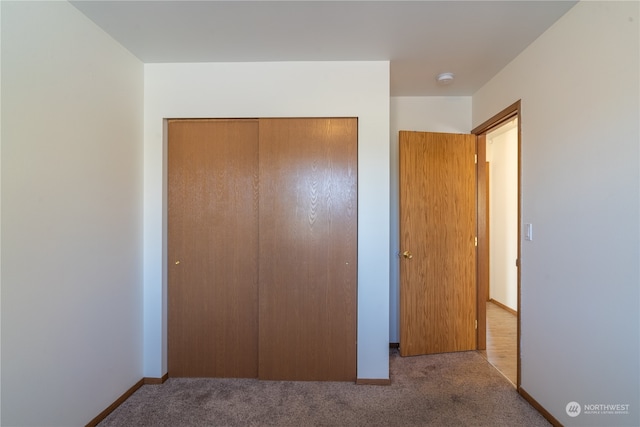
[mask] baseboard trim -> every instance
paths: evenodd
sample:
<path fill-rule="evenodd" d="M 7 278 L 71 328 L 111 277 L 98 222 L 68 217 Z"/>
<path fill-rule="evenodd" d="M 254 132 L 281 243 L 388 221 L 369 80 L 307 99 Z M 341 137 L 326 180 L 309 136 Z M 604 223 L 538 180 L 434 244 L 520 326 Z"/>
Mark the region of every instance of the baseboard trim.
<path fill-rule="evenodd" d="M 507 311 L 516 316 L 517 316 L 517 311 L 497 301 L 493 299 L 491 299 L 488 301 Z"/>
<path fill-rule="evenodd" d="M 141 387 L 147 384 L 161 384 L 165 382 L 168 378 L 168 372 L 159 378 L 145 377 L 141 379 L 129 389 L 97 416 L 88 423 L 85 427 L 95 427 L 111 413 L 116 409 Z"/>
<path fill-rule="evenodd" d="M 141 379 L 129 389 L 115 401 L 97 416 L 88 423 L 85 427 L 94 427 L 98 424 L 103 420 L 112 412 L 132 395 L 136 391 L 144 384 L 144 379 Z"/>
<path fill-rule="evenodd" d="M 390 379 L 367 379 L 359 378 L 355 381 L 357 385 L 375 385 L 384 386 L 392 384 Z"/>
<path fill-rule="evenodd" d="M 153 385 L 157 385 L 162 384 L 169 378 L 168 373 L 165 373 L 162 377 L 158 378 L 152 377 L 144 377 L 143 379 L 145 386 L 146 384 Z"/>
<path fill-rule="evenodd" d="M 552 415 L 541 405 L 530 395 L 521 387 L 518 390 L 519 394 L 529 403 L 548 421 L 555 427 L 563 427 L 563 425 Z"/>

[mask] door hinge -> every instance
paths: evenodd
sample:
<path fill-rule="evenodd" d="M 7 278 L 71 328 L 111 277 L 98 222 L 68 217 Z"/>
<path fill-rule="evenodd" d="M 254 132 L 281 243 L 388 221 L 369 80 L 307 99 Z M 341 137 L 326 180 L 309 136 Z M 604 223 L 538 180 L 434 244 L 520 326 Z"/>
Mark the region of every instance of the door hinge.
<path fill-rule="evenodd" d="M 474 243 L 477 248 L 478 245 L 478 240 L 477 235 L 474 240 Z"/>
<path fill-rule="evenodd" d="M 476 318 L 475 323 L 475 328 L 477 331 L 478 327 L 478 322 Z"/>
<path fill-rule="evenodd" d="M 474 154 L 474 163 L 477 164 L 478 162 L 478 158 L 477 154 Z"/>

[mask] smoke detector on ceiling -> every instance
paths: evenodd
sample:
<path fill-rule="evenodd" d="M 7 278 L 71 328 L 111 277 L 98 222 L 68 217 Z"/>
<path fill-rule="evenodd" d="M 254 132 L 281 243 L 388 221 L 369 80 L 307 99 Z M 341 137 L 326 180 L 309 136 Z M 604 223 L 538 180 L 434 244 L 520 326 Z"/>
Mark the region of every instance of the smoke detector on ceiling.
<path fill-rule="evenodd" d="M 444 73 L 440 73 L 436 78 L 436 80 L 438 84 L 443 86 L 448 85 L 452 83 L 454 79 L 454 74 L 450 72 L 446 72 Z"/>

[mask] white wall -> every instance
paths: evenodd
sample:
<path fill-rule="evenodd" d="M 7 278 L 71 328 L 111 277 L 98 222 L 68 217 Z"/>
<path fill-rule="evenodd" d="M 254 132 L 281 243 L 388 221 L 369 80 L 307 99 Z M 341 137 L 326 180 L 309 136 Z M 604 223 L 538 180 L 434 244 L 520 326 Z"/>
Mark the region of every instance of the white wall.
<path fill-rule="evenodd" d="M 2 134 L 2 220 L 1 333 L 2 381 L 2 426 L 83 426 L 142 378 L 142 201 L 143 65 L 67 2 L 2 2 Z"/>
<path fill-rule="evenodd" d="M 391 97 L 390 135 L 391 177 L 391 202 L 390 219 L 391 223 L 390 284 L 390 321 L 389 325 L 390 337 L 390 342 L 399 343 L 399 255 L 400 251 L 399 244 L 399 165 L 398 134 L 400 130 L 458 133 L 469 133 L 471 129 L 471 97 Z"/>
<path fill-rule="evenodd" d="M 490 264 L 489 270 L 490 276 L 490 298 L 512 309 L 517 311 L 517 266 L 516 268 L 518 229 L 518 151 L 517 118 L 511 122 L 487 134 L 486 159 L 490 164 L 489 169 L 489 196 Z"/>
<path fill-rule="evenodd" d="M 533 241 L 522 241 L 521 301 L 522 353 L 522 387 L 564 425 L 639 425 L 640 295 L 639 204 L 640 198 L 639 59 L 639 2 L 580 2 L 473 96 L 473 122 L 477 125 L 516 100 L 522 99 L 522 171 L 523 223 L 533 223 Z M 574 400 L 580 404 L 629 404 L 629 415 L 595 415 L 583 413 L 574 418 L 567 416 L 566 405 Z"/>
<path fill-rule="evenodd" d="M 145 65 L 145 355 L 145 376 L 158 377 L 167 372 L 166 355 L 166 219 L 165 164 L 163 122 L 164 118 L 239 117 L 308 117 L 337 116 L 358 117 L 358 311 L 357 376 L 363 379 L 387 379 L 389 375 L 388 353 L 389 291 L 389 110 L 389 62 L 281 62 L 275 63 L 149 64 Z"/>

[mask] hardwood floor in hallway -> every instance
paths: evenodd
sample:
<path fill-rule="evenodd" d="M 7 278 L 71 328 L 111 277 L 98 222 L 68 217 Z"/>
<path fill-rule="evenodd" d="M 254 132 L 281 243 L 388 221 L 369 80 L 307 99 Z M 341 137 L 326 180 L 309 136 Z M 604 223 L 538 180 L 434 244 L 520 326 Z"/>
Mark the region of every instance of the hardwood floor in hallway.
<path fill-rule="evenodd" d="M 507 378 L 515 385 L 517 384 L 517 316 L 491 302 L 486 302 L 487 314 L 487 332 L 486 351 L 481 349 L 480 353 Z"/>

